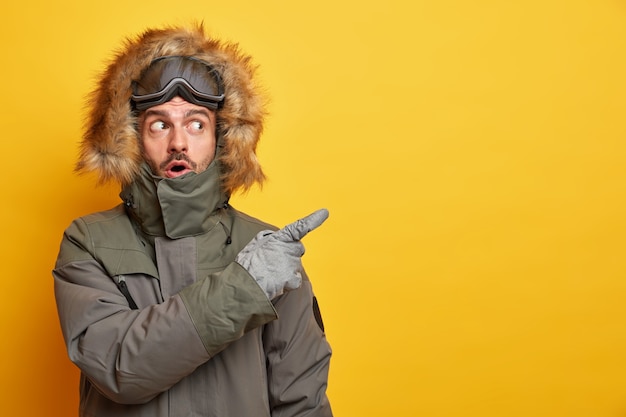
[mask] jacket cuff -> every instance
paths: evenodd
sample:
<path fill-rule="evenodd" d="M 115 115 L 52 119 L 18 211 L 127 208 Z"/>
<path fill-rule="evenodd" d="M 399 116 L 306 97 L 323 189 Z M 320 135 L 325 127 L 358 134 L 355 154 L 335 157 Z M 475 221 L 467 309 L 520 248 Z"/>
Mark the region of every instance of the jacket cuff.
<path fill-rule="evenodd" d="M 243 267 L 233 261 L 221 273 L 210 275 L 183 289 L 179 294 L 209 355 L 214 356 L 222 350 L 232 342 L 240 338 L 247 332 L 276 319 L 278 316 L 271 302 L 259 286 Z"/>

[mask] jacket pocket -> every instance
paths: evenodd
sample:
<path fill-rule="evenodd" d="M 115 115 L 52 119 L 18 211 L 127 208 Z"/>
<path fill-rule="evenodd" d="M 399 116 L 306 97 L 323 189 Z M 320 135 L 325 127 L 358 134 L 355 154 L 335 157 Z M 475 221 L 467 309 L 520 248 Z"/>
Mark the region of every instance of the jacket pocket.
<path fill-rule="evenodd" d="M 114 279 L 120 291 L 124 296 L 127 300 L 130 308 L 134 310 L 138 309 L 137 305 L 132 297 L 127 285 L 125 275 L 117 275 Z"/>
<path fill-rule="evenodd" d="M 158 279 L 150 275 L 139 273 L 134 274 L 122 274 L 113 276 L 112 278 L 121 293 L 127 301 L 130 308 L 134 310 L 145 307 L 149 305 L 158 304 L 163 302 L 164 298 L 161 292 L 160 284 Z"/>

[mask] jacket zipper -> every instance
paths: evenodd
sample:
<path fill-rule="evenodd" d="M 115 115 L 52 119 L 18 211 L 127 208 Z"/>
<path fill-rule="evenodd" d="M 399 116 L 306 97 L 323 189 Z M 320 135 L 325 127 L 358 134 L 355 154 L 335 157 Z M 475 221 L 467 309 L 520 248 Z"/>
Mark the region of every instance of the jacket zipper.
<path fill-rule="evenodd" d="M 134 310 L 138 309 L 138 307 L 132 297 L 129 290 L 124 276 L 123 275 L 119 275 L 117 281 L 118 288 L 119 288 L 121 292 L 127 300 L 130 308 Z"/>

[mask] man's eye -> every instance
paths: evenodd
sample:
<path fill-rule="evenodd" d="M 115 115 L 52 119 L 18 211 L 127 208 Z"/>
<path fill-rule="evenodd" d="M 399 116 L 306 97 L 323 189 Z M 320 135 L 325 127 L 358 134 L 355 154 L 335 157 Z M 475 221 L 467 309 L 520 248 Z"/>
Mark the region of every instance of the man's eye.
<path fill-rule="evenodd" d="M 192 123 L 191 121 L 190 127 L 192 130 L 196 130 L 199 131 L 203 129 L 204 125 L 202 122 L 198 121 L 193 121 Z"/>
<path fill-rule="evenodd" d="M 164 122 L 160 121 L 156 121 L 150 124 L 150 130 L 153 131 L 161 131 L 166 129 L 166 125 Z"/>

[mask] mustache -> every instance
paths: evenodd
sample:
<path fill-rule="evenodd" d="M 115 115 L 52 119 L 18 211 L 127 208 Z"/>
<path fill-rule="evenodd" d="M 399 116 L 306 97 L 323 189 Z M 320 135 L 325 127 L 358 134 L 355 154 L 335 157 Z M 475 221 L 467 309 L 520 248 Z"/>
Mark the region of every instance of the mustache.
<path fill-rule="evenodd" d="M 179 152 L 180 153 L 175 153 L 171 154 L 168 158 L 159 165 L 160 170 L 165 170 L 169 164 L 173 162 L 174 161 L 184 161 L 190 166 L 192 170 L 196 170 L 197 168 L 197 164 L 188 157 L 185 153 Z"/>

